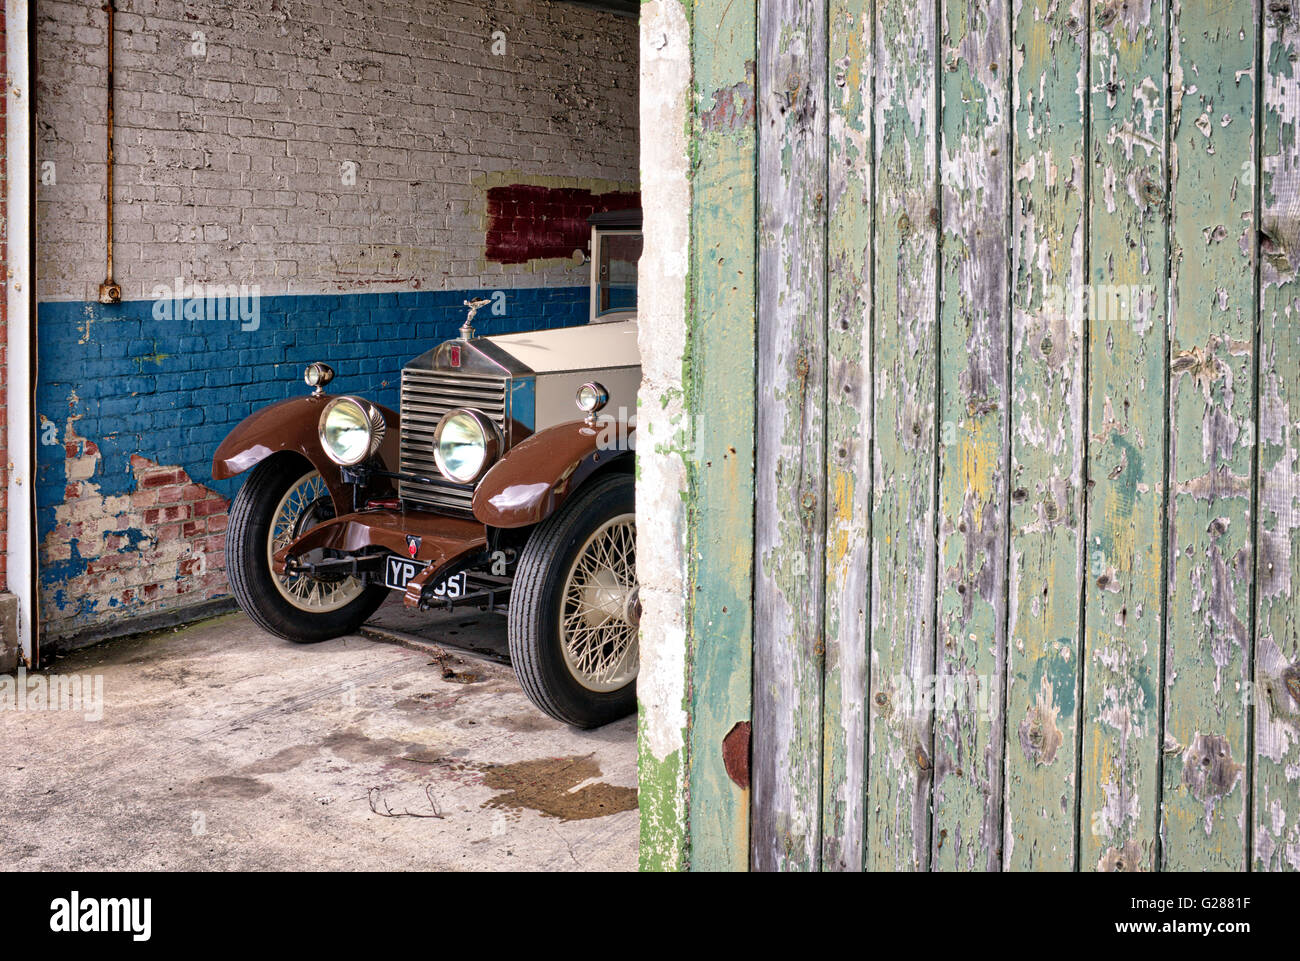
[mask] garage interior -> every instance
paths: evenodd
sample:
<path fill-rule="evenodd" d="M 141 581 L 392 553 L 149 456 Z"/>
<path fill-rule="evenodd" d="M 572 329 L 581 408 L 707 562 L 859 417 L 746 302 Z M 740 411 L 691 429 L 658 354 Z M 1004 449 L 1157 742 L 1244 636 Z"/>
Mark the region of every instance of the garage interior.
<path fill-rule="evenodd" d="M 97 1 L 9 4 L 10 33 L 29 25 L 34 43 L 36 224 L 33 437 L 38 621 L 9 649 L 10 663 L 103 677 L 107 722 L 61 712 L 5 713 L 0 806 L 25 808 L 24 825 L 5 819 L 0 840 L 19 868 L 337 867 L 628 869 L 636 865 L 635 719 L 579 733 L 530 710 L 504 660 L 504 618 L 464 611 L 414 618 L 392 601 L 373 620 L 369 634 L 302 648 L 258 631 L 234 609 L 223 569 L 227 507 L 242 478 L 212 479 L 213 449 L 252 410 L 305 392 L 303 367 L 322 360 L 337 371 L 336 387 L 395 407 L 402 364 L 458 332 L 468 299 L 490 300 L 475 322 L 481 336 L 586 322 L 589 272 L 572 254 L 586 245 L 589 213 L 639 206 L 636 3 L 515 0 L 489 4 L 435 0 L 187 3 L 117 0 L 111 13 Z M 71 837 L 96 839 L 79 853 L 68 846 Z M 58 745 L 83 745 L 71 762 Z"/>
<path fill-rule="evenodd" d="M 5 712 L 0 801 L 50 827 L 36 839 L 6 823 L 0 839 L 30 866 L 108 863 L 71 847 L 88 831 L 118 832 L 126 864 L 199 866 L 374 858 L 379 839 L 413 864 L 718 870 L 1053 871 L 1290 871 L 1300 869 L 1300 626 L 1294 558 L 1300 550 L 1300 154 L 1300 38 L 1290 4 L 1265 0 L 1068 4 L 1053 0 L 826 0 L 458 3 L 449 1 L 118 3 L 111 86 L 105 12 L 96 2 L 7 3 L 7 597 L 0 598 L 0 668 L 45 664 L 45 676 L 101 677 L 116 720 Z M 469 297 L 485 298 L 481 333 L 567 325 L 587 316 L 585 272 L 570 255 L 586 215 L 641 202 L 645 212 L 637 316 L 641 377 L 636 465 L 638 718 L 579 735 L 530 714 L 504 669 L 499 621 L 382 611 L 363 635 L 299 649 L 261 634 L 230 610 L 220 552 L 235 484 L 209 476 L 212 447 L 250 409 L 299 393 L 305 363 L 334 363 L 340 387 L 392 404 L 403 361 L 456 332 Z M 26 239 L 27 181 L 37 183 L 35 252 Z M 27 25 L 39 51 L 27 74 Z"/>

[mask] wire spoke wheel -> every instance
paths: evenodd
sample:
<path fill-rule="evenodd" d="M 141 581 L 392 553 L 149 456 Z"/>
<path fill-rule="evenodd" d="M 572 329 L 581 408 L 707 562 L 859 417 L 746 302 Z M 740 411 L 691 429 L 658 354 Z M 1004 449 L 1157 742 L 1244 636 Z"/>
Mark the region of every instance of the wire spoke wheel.
<path fill-rule="evenodd" d="M 273 511 L 267 539 L 268 566 L 272 563 L 275 554 L 290 544 L 305 532 L 334 516 L 333 504 L 324 481 L 318 471 L 311 471 L 289 487 Z M 301 611 L 318 614 L 336 611 L 348 605 L 362 593 L 365 587 L 361 580 L 352 576 L 321 577 L 306 575 L 273 575 L 272 580 L 277 590 L 289 604 Z"/>
<path fill-rule="evenodd" d="M 638 670 L 639 601 L 636 581 L 635 514 L 627 513 L 610 518 L 590 535 L 572 563 L 565 580 L 559 618 L 561 645 L 565 663 L 575 679 L 587 690 L 604 693 L 619 690 L 636 678 Z"/>
<path fill-rule="evenodd" d="M 245 613 L 261 630 L 298 643 L 313 643 L 353 633 L 384 601 L 388 589 L 348 575 L 313 577 L 308 575 L 280 576 L 274 572 L 273 556 L 310 529 L 334 517 L 334 507 L 326 484 L 309 463 L 293 455 L 281 454 L 267 458 L 254 467 L 231 503 L 226 544 L 226 570 L 232 593 Z"/>
<path fill-rule="evenodd" d="M 589 730 L 635 713 L 641 608 L 636 575 L 635 482 L 630 472 L 613 471 L 587 482 L 570 500 L 533 530 L 519 558 L 508 610 L 508 636 L 512 666 L 526 695 L 540 710 L 565 723 Z"/>

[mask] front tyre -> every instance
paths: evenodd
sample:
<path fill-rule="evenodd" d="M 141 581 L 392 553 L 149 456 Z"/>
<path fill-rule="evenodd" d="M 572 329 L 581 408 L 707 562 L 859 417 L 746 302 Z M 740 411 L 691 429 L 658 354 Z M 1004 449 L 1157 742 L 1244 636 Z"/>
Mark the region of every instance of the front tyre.
<path fill-rule="evenodd" d="M 559 721 L 581 728 L 598 727 L 634 712 L 640 611 L 635 564 L 634 478 L 620 472 L 602 477 L 585 486 L 562 508 L 534 529 L 518 561 L 509 607 L 508 636 L 511 659 L 520 683 L 532 703 Z"/>
<path fill-rule="evenodd" d="M 226 551 L 226 567 L 233 594 L 242 610 L 262 629 L 295 642 L 316 642 L 354 632 L 381 604 L 388 591 L 349 576 L 313 577 L 303 575 L 277 576 L 271 569 L 273 555 L 302 534 L 335 515 L 326 484 L 310 463 L 300 458 L 280 456 L 263 461 L 254 468 L 230 507 Z"/>

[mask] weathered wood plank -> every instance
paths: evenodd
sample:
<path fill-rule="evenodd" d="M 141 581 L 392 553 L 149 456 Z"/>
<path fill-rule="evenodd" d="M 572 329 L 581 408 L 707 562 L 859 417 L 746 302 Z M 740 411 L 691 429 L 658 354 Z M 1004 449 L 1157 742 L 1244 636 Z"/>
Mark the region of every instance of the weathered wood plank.
<path fill-rule="evenodd" d="M 1253 179 L 1257 2 L 1242 0 L 1227 5 L 1214 0 L 1182 0 L 1170 8 L 1170 378 L 1168 583 L 1161 868 L 1171 870 L 1243 870 L 1246 864 L 1247 730 L 1250 648 L 1250 589 L 1253 572 L 1251 499 L 1254 428 L 1255 227 Z"/>
<path fill-rule="evenodd" d="M 785 868 L 1242 869 L 1251 835 L 1256 869 L 1300 870 L 1300 617 L 1295 570 L 1300 534 L 1300 22 L 1291 4 L 1264 0 L 945 0 L 936 7 L 869 0 L 703 0 L 688 7 L 659 0 L 646 8 L 691 29 L 690 252 L 679 392 L 664 368 L 652 372 L 656 452 L 668 451 L 683 469 L 650 465 L 665 482 L 659 532 L 686 531 L 677 591 L 660 584 L 652 604 L 684 606 L 685 672 L 660 664 L 644 697 L 685 708 L 658 727 L 642 721 L 644 866 Z M 748 716 L 753 651 L 754 796 L 725 775 L 721 742 Z M 932 673 L 980 681 L 960 704 L 931 707 Z M 645 337 L 661 337 L 682 278 L 668 273 Z M 651 273 L 670 270 L 678 248 L 657 242 Z M 655 70 L 680 77 L 675 35 Z M 1007 714 L 996 714 L 1005 656 Z"/>
<path fill-rule="evenodd" d="M 1300 183 L 1300 19 L 1293 4 L 1267 3 L 1262 31 L 1262 107 L 1260 205 L 1260 320 L 1258 421 L 1257 611 L 1254 670 L 1255 674 L 1254 867 L 1263 870 L 1300 870 L 1300 563 L 1300 367 Z"/>
<path fill-rule="evenodd" d="M 754 713 L 752 864 L 757 869 L 816 869 L 820 860 L 820 818 L 825 516 L 824 495 L 826 335 L 825 240 L 827 119 L 826 4 L 801 0 L 764 0 L 759 9 L 758 79 L 759 195 L 758 362 L 755 484 Z"/>
<path fill-rule="evenodd" d="M 753 218 L 757 174 L 754 79 L 757 4 L 735 0 L 696 0 L 693 6 L 694 142 L 690 330 L 691 367 L 683 379 L 694 421 L 690 479 L 693 519 L 690 531 L 691 592 L 688 613 L 692 653 L 689 815 L 692 835 L 688 859 L 692 870 L 744 870 L 749 864 L 749 790 L 730 779 L 721 758 L 723 742 L 736 726 L 751 719 L 753 528 L 753 455 L 756 241 Z"/>
<path fill-rule="evenodd" d="M 1080 868 L 1088 870 L 1146 870 L 1154 866 L 1158 810 L 1159 712 L 1165 485 L 1167 239 L 1166 234 L 1166 9 L 1164 0 L 1106 0 L 1091 11 L 1091 106 L 1089 348 L 1089 423 L 1085 637 L 1081 783 Z"/>
<path fill-rule="evenodd" d="M 874 0 L 831 0 L 829 10 L 829 108 L 827 282 L 828 310 L 827 431 L 827 526 L 822 863 L 825 869 L 858 870 L 863 866 L 866 793 L 866 727 L 870 522 L 872 396 L 871 387 L 871 244 L 874 152 L 872 138 Z"/>
<path fill-rule="evenodd" d="M 1003 866 L 1009 870 L 1071 870 L 1075 862 L 1075 825 L 1080 646 L 1080 580 L 1083 575 L 1084 339 L 1081 293 L 1086 287 L 1085 248 L 1087 6 L 1083 0 L 1020 0 L 1015 19 L 1014 243 L 1011 444 L 1011 536 L 1009 581 L 1005 827 Z"/>
<path fill-rule="evenodd" d="M 935 544 L 936 314 L 937 169 L 935 64 L 938 49 L 934 7 L 882 2 L 876 12 L 876 222 L 874 256 L 874 451 L 872 529 L 872 566 L 867 865 L 880 870 L 928 869 L 932 756 L 932 706 L 924 688 L 934 667 Z"/>
<path fill-rule="evenodd" d="M 1000 870 L 1003 749 L 1003 678 L 1006 654 L 1007 464 L 1009 217 L 1008 201 L 1010 36 L 1007 0 L 945 0 L 942 6 L 940 183 L 940 394 L 938 534 L 939 547 L 932 864 L 935 869 Z"/>

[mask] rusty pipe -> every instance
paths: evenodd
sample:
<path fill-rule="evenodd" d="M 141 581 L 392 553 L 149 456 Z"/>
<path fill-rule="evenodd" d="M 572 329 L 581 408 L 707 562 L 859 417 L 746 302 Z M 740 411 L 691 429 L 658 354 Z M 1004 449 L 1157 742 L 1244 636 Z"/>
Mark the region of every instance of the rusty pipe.
<path fill-rule="evenodd" d="M 113 280 L 113 188 L 114 166 L 114 21 L 115 5 L 114 0 L 108 0 L 104 8 L 107 13 L 107 59 L 106 154 L 106 278 L 99 288 L 99 302 L 103 304 L 114 304 L 121 302 L 121 287 Z"/>

